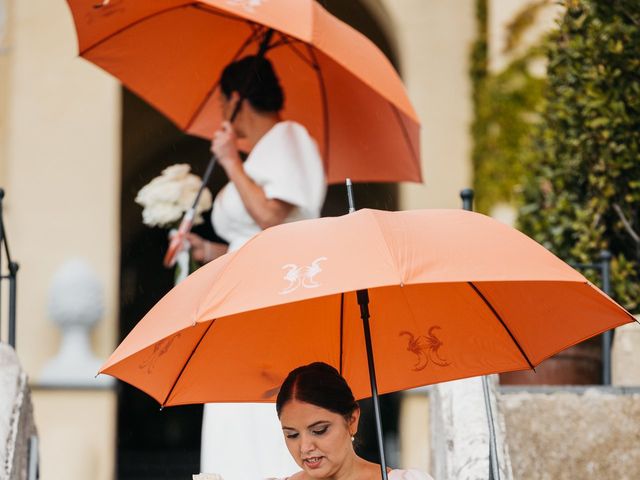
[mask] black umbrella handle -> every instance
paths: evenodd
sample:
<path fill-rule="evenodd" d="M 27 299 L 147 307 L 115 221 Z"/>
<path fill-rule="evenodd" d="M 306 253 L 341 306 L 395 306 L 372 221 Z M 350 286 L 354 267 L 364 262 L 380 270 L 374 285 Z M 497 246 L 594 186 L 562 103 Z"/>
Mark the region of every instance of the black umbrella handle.
<path fill-rule="evenodd" d="M 370 381 L 375 418 L 377 439 L 380 456 L 380 463 L 382 478 L 384 480 L 388 480 L 386 460 L 384 446 L 381 417 L 374 362 L 369 320 L 370 317 L 368 305 L 369 303 L 368 290 L 357 290 L 357 298 L 360 309 L 364 332 Z"/>

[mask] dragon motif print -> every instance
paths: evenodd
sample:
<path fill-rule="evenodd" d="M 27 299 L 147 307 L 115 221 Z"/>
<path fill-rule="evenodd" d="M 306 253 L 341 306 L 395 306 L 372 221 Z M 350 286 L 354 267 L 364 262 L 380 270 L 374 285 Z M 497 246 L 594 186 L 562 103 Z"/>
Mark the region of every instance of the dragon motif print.
<path fill-rule="evenodd" d="M 175 340 L 179 338 L 181 334 L 180 333 L 164 339 L 154 344 L 153 349 L 150 356 L 138 366 L 142 370 L 146 370 L 147 374 L 151 374 L 155 368 L 156 364 L 160 357 L 167 353 L 170 348 Z"/>
<path fill-rule="evenodd" d="M 319 264 L 322 261 L 327 260 L 327 257 L 319 257 L 313 261 L 309 266 L 299 266 L 295 264 L 287 264 L 281 268 L 288 271 L 283 278 L 289 283 L 284 289 L 279 292 L 281 294 L 287 294 L 292 292 L 301 287 L 309 289 L 318 287 L 321 285 L 313 278 L 322 271 L 322 269 Z"/>
<path fill-rule="evenodd" d="M 451 364 L 441 357 L 438 350 L 442 347 L 443 343 L 434 333 L 435 330 L 441 330 L 440 326 L 434 326 L 428 329 L 427 335 L 416 336 L 410 332 L 406 331 L 399 332 L 399 336 L 405 336 L 409 337 L 407 350 L 413 353 L 417 356 L 417 360 L 413 368 L 414 372 L 423 370 L 431 363 L 445 368 Z"/>

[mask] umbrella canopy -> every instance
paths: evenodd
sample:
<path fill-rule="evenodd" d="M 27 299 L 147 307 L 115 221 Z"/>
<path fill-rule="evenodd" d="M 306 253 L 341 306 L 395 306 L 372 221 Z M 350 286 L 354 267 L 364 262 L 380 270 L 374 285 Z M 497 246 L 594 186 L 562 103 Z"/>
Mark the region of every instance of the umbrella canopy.
<path fill-rule="evenodd" d="M 419 161 L 419 122 L 398 75 L 383 53 L 361 34 L 327 12 L 314 0 L 156 0 L 149 2 L 134 0 L 105 0 L 99 6 L 97 0 L 68 0 L 78 34 L 79 54 L 118 78 L 125 85 L 171 119 L 179 128 L 193 135 L 210 138 L 222 121 L 218 105 L 218 83 L 223 67 L 246 54 L 255 54 L 267 28 L 275 31 L 267 56 L 273 63 L 280 77 L 286 97 L 283 117 L 304 124 L 318 142 L 325 161 L 325 169 L 330 183 L 341 182 L 347 177 L 360 181 L 421 181 Z"/>
<path fill-rule="evenodd" d="M 633 320 L 632 316 L 574 270 L 527 236 L 484 215 L 458 210 L 430 210 L 399 212 L 363 210 L 345 216 L 291 223 L 265 230 L 238 250 L 207 264 L 168 293 L 140 322 L 106 362 L 101 371 L 119 378 L 148 393 L 163 405 L 231 401 L 273 401 L 282 380 L 292 368 L 314 361 L 324 361 L 338 368 L 359 399 L 371 395 L 363 329 L 355 292 L 368 288 L 372 347 L 379 393 L 383 393 L 460 378 L 530 368 L 571 345 Z"/>

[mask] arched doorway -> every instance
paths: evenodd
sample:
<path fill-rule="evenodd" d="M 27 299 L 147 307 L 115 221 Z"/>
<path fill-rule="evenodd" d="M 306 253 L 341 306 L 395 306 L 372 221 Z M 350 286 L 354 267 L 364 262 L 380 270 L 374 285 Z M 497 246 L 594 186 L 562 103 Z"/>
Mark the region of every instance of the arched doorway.
<path fill-rule="evenodd" d="M 209 143 L 200 139 L 184 135 L 160 114 L 126 89 L 123 93 L 122 148 L 120 316 L 120 339 L 124 338 L 137 322 L 173 285 L 173 273 L 163 268 L 161 262 L 167 243 L 165 230 L 148 228 L 141 223 L 141 209 L 134 201 L 137 191 L 169 165 L 177 163 L 189 163 L 196 174 L 202 175 L 207 164 Z M 168 408 L 160 412 L 156 402 L 142 392 L 125 384 L 119 383 L 117 466 L 118 480 L 171 479 L 185 479 L 199 470 L 200 437 L 202 405 Z M 328 10 L 349 23 L 376 42 L 396 66 L 394 48 L 378 22 L 361 1 L 324 0 L 320 1 Z M 397 187 L 392 184 L 361 184 L 354 189 L 359 207 L 393 209 L 397 208 Z M 330 189 L 322 215 L 339 215 L 347 212 L 344 186 L 335 186 Z M 216 168 L 209 186 L 215 194 L 226 182 L 224 171 Z M 209 226 L 197 227 L 197 232 L 210 239 L 215 234 Z M 367 448 L 366 440 L 361 446 Z"/>

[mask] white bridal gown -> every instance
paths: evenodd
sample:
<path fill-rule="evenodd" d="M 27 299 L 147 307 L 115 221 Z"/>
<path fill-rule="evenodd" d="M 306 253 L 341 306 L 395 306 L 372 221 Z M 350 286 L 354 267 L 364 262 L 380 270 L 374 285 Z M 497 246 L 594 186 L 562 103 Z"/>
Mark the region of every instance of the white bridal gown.
<path fill-rule="evenodd" d="M 294 473 L 300 469 L 292 459 L 286 447 L 274 404 L 256 403 L 215 403 L 205 405 L 202 432 L 201 455 L 201 472 L 219 473 L 225 480 L 257 480 L 269 477 L 283 477 Z M 245 171 L 264 191 L 267 197 L 285 201 L 295 206 L 285 221 L 288 222 L 319 217 L 326 192 L 326 183 L 321 159 L 316 144 L 303 126 L 294 122 L 286 121 L 277 123 L 254 147 L 244 164 Z M 247 211 L 234 184 L 230 183 L 215 197 L 212 221 L 217 234 L 229 242 L 229 251 L 236 250 L 261 230 Z"/>

